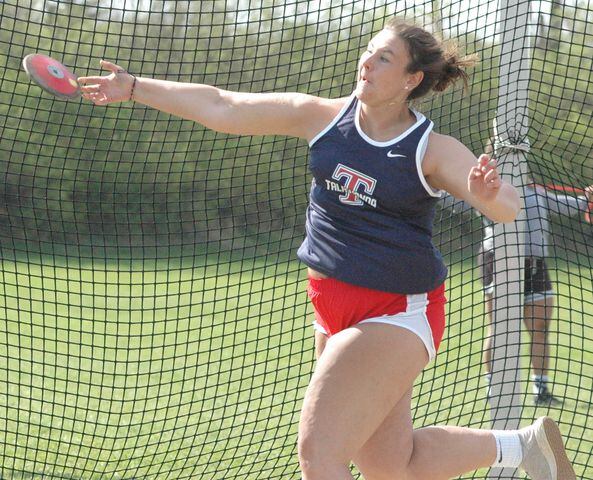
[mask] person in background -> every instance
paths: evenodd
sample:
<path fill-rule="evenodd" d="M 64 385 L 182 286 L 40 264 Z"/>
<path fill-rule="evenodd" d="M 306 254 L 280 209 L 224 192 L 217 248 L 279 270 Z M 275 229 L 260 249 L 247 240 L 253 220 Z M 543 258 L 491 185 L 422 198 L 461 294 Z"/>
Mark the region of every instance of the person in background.
<path fill-rule="evenodd" d="M 549 375 L 550 357 L 549 335 L 550 325 L 554 317 L 554 290 L 546 263 L 549 252 L 550 215 L 573 217 L 583 216 L 589 222 L 589 212 L 593 199 L 593 185 L 584 189 L 584 194 L 579 196 L 563 194 L 532 182 L 524 187 L 524 206 L 526 215 L 524 279 L 523 291 L 524 297 L 524 324 L 530 336 L 530 355 L 533 401 L 535 405 L 547 405 L 556 406 L 562 403 L 552 393 Z M 480 268 L 485 300 L 486 324 L 486 334 L 484 340 L 482 359 L 485 371 L 485 378 L 489 393 L 491 376 L 493 337 L 492 332 L 492 311 L 494 288 L 494 269 L 495 255 L 493 222 L 483 216 L 484 236 L 478 255 L 478 264 Z M 441 207 L 451 208 L 457 213 L 477 212 L 466 202 L 457 202 L 449 195 L 445 195 Z M 491 151 L 487 145 L 486 152 Z"/>
<path fill-rule="evenodd" d="M 524 203 L 526 217 L 524 283 L 524 324 L 530 336 L 530 354 L 533 401 L 535 405 L 547 405 L 556 406 L 562 403 L 552 393 L 549 375 L 550 359 L 549 330 L 554 317 L 554 298 L 555 294 L 546 262 L 549 252 L 549 219 L 550 215 L 569 216 L 584 216 L 588 211 L 590 203 L 593 199 L 593 186 L 587 187 L 585 195 L 577 196 L 561 194 L 532 183 L 525 187 Z M 479 261 L 482 274 L 486 307 L 487 328 L 482 357 L 487 385 L 490 386 L 493 341 L 492 332 L 492 311 L 494 286 L 494 263 L 495 259 L 494 236 L 494 225 L 485 218 L 484 239 L 480 250 Z"/>

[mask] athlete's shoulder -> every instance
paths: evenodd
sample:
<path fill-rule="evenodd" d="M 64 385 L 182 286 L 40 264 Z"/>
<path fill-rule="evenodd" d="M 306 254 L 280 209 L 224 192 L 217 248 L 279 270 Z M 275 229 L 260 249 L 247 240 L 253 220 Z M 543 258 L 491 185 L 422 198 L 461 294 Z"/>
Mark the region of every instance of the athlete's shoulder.
<path fill-rule="evenodd" d="M 280 99 L 289 100 L 293 103 L 303 105 L 320 105 L 320 106 L 333 104 L 334 103 L 344 102 L 348 100 L 348 97 L 340 98 L 330 98 L 306 93 L 296 92 L 275 92 L 271 95 L 276 95 Z"/>
<path fill-rule="evenodd" d="M 319 114 L 329 114 L 333 113 L 337 114 L 350 99 L 352 97 L 333 98 L 329 98 L 302 93 L 295 93 L 282 94 L 294 104 L 295 106 L 309 110 Z"/>
<path fill-rule="evenodd" d="M 429 136 L 429 146 L 431 145 L 436 148 L 454 148 L 465 147 L 458 139 L 449 135 L 439 133 L 432 130 Z"/>
<path fill-rule="evenodd" d="M 310 143 L 335 120 L 338 115 L 342 112 L 352 99 L 352 97 L 345 97 L 332 99 L 321 97 L 313 97 L 308 100 L 311 102 L 308 116 L 309 120 L 309 130 L 307 139 Z"/>
<path fill-rule="evenodd" d="M 425 175 L 429 175 L 435 172 L 437 168 L 447 164 L 449 158 L 455 158 L 461 155 L 467 155 L 469 151 L 465 145 L 455 138 L 451 136 L 431 131 L 429 135 L 427 147 L 423 162 L 423 171 Z"/>

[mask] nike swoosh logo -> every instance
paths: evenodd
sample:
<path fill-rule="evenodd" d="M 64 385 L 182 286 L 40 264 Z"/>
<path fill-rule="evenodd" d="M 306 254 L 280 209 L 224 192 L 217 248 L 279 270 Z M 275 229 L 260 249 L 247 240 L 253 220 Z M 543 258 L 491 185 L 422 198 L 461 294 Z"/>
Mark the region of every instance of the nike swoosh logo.
<path fill-rule="evenodd" d="M 406 158 L 406 156 L 401 154 L 395 154 L 390 150 L 387 154 L 387 156 L 391 158 L 395 158 L 399 157 Z"/>

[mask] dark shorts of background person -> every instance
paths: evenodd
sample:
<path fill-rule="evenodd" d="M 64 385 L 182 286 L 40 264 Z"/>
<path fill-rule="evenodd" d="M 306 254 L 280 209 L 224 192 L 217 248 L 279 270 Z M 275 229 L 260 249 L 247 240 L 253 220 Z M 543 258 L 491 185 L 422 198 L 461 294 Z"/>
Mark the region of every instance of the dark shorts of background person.
<path fill-rule="evenodd" d="M 525 259 L 524 282 L 524 303 L 531 303 L 548 298 L 554 295 L 554 292 L 545 259 L 541 257 L 528 257 Z M 490 250 L 484 251 L 481 249 L 478 255 L 478 263 L 480 267 L 480 272 L 485 294 L 492 295 L 494 291 L 494 251 Z"/>

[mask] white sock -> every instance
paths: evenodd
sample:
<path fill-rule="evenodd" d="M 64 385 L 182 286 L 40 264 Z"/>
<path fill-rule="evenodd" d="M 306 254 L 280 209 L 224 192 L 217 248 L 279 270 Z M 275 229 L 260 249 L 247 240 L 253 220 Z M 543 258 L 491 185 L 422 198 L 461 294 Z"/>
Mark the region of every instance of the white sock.
<path fill-rule="evenodd" d="M 546 389 L 548 381 L 548 376 L 546 375 L 532 375 L 533 386 L 533 390 L 534 394 L 538 394 L 542 392 L 542 391 Z"/>
<path fill-rule="evenodd" d="M 492 433 L 495 438 L 497 450 L 496 459 L 492 466 L 495 467 L 517 467 L 521 464 L 523 457 L 522 447 L 518 433 L 516 430 L 493 430 Z"/>

